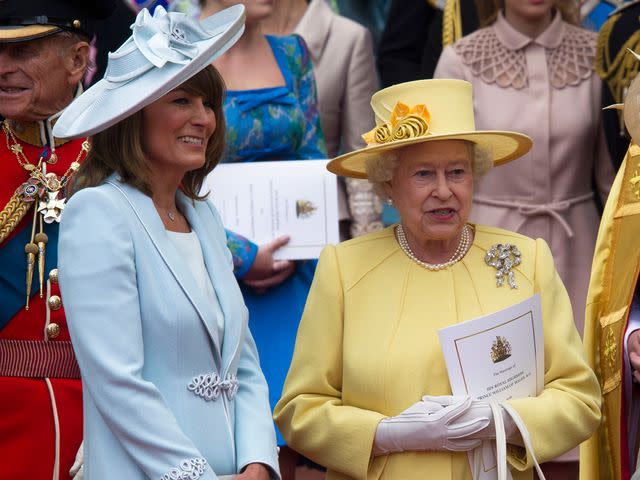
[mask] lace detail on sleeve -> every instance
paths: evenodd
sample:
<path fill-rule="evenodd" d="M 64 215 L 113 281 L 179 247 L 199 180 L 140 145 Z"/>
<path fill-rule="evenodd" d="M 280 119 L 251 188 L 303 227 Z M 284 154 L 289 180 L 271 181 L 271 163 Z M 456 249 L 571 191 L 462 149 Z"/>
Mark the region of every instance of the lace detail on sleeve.
<path fill-rule="evenodd" d="M 488 27 L 480 30 L 461 39 L 452 46 L 461 58 L 462 62 L 469 67 L 474 75 L 478 76 L 486 83 L 490 84 L 494 83 L 503 88 L 511 87 L 519 90 L 528 86 L 526 59 L 523 50 L 509 50 L 499 40 L 493 28 Z"/>
<path fill-rule="evenodd" d="M 564 36 L 561 44 L 556 49 L 547 49 L 546 51 L 551 85 L 557 89 L 561 89 L 569 85 L 574 86 L 591 77 L 594 71 L 594 62 L 596 50 L 596 42 L 597 34 L 566 23 Z"/>
<path fill-rule="evenodd" d="M 178 467 L 172 469 L 161 477 L 161 480 L 197 480 L 205 473 L 207 462 L 204 458 L 194 458 L 183 460 Z"/>

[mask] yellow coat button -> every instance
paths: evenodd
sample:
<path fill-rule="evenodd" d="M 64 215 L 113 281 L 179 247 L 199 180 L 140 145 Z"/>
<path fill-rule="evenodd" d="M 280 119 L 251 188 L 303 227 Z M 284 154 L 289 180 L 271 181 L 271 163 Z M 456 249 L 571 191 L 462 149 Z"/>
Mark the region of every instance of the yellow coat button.
<path fill-rule="evenodd" d="M 52 282 L 50 283 L 57 284 L 58 282 L 58 269 L 56 268 L 57 269 L 52 269 L 49 274 L 49 280 Z"/>
<path fill-rule="evenodd" d="M 48 340 L 49 339 L 53 339 L 59 336 L 61 330 L 59 325 L 55 323 L 50 323 L 46 328 L 46 332 Z"/>
<path fill-rule="evenodd" d="M 53 295 L 49 297 L 48 302 L 49 308 L 54 311 L 58 310 L 62 307 L 62 302 L 60 297 L 56 295 Z"/>

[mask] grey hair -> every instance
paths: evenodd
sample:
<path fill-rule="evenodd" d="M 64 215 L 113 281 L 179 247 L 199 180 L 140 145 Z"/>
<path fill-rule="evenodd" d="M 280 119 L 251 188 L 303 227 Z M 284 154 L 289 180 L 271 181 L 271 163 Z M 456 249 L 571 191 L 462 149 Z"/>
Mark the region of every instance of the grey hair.
<path fill-rule="evenodd" d="M 76 43 L 81 42 L 85 42 L 89 43 L 92 41 L 88 37 L 83 34 L 66 30 L 62 30 L 57 32 L 51 37 L 65 43 L 69 46 Z"/>
<path fill-rule="evenodd" d="M 368 179 L 373 185 L 374 190 L 383 200 L 387 200 L 388 196 L 384 189 L 384 184 L 392 179 L 396 167 L 399 159 L 399 155 L 398 150 L 390 150 L 381 154 L 370 157 L 365 160 L 365 169 Z M 493 167 L 493 156 L 491 151 L 474 143 L 469 141 L 464 141 L 469 153 L 469 157 L 472 159 L 471 166 L 473 177 L 474 185 Z"/>

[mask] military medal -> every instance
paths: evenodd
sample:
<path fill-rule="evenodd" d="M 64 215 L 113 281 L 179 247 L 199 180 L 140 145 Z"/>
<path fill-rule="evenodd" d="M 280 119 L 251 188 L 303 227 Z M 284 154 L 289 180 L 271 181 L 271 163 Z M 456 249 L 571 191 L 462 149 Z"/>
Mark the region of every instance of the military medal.
<path fill-rule="evenodd" d="M 50 224 L 59 221 L 67 199 L 61 196 L 62 192 L 69 180 L 78 169 L 82 158 L 88 152 L 90 145 L 88 141 L 84 141 L 76 159 L 70 165 L 66 172 L 60 178 L 54 173 L 46 173 L 46 164 L 55 164 L 58 156 L 45 147 L 36 165 L 30 163 L 23 151 L 22 147 L 17 141 L 6 119 L 2 124 L 8 149 L 15 155 L 19 163 L 29 174 L 27 181 L 20 185 L 5 208 L 0 214 L 0 242 L 4 241 L 22 219 L 32 205 L 34 206 L 34 214 L 30 241 L 25 245 L 25 251 L 27 263 L 26 286 L 26 309 L 29 310 L 29 300 L 37 258 L 39 285 L 39 296 L 43 297 L 45 261 L 45 253 L 48 237 L 44 232 L 44 223 Z"/>

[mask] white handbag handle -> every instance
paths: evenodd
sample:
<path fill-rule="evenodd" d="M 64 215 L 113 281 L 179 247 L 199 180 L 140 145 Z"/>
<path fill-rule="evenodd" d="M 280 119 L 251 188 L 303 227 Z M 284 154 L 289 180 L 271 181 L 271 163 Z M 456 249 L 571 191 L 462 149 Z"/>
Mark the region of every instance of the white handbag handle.
<path fill-rule="evenodd" d="M 513 407 L 506 402 L 499 403 L 492 401 L 490 405 L 493 414 L 496 433 L 497 467 L 498 467 L 498 480 L 507 480 L 506 434 L 501 409 L 504 409 L 514 422 L 520 433 L 526 448 L 532 459 L 540 480 L 546 480 L 535 455 L 527 428 L 520 416 Z"/>
<path fill-rule="evenodd" d="M 502 409 L 499 403 L 495 401 L 491 401 L 489 404 L 491 408 L 493 416 L 496 436 L 497 468 L 498 480 L 507 480 L 506 434 L 502 414 Z"/>

